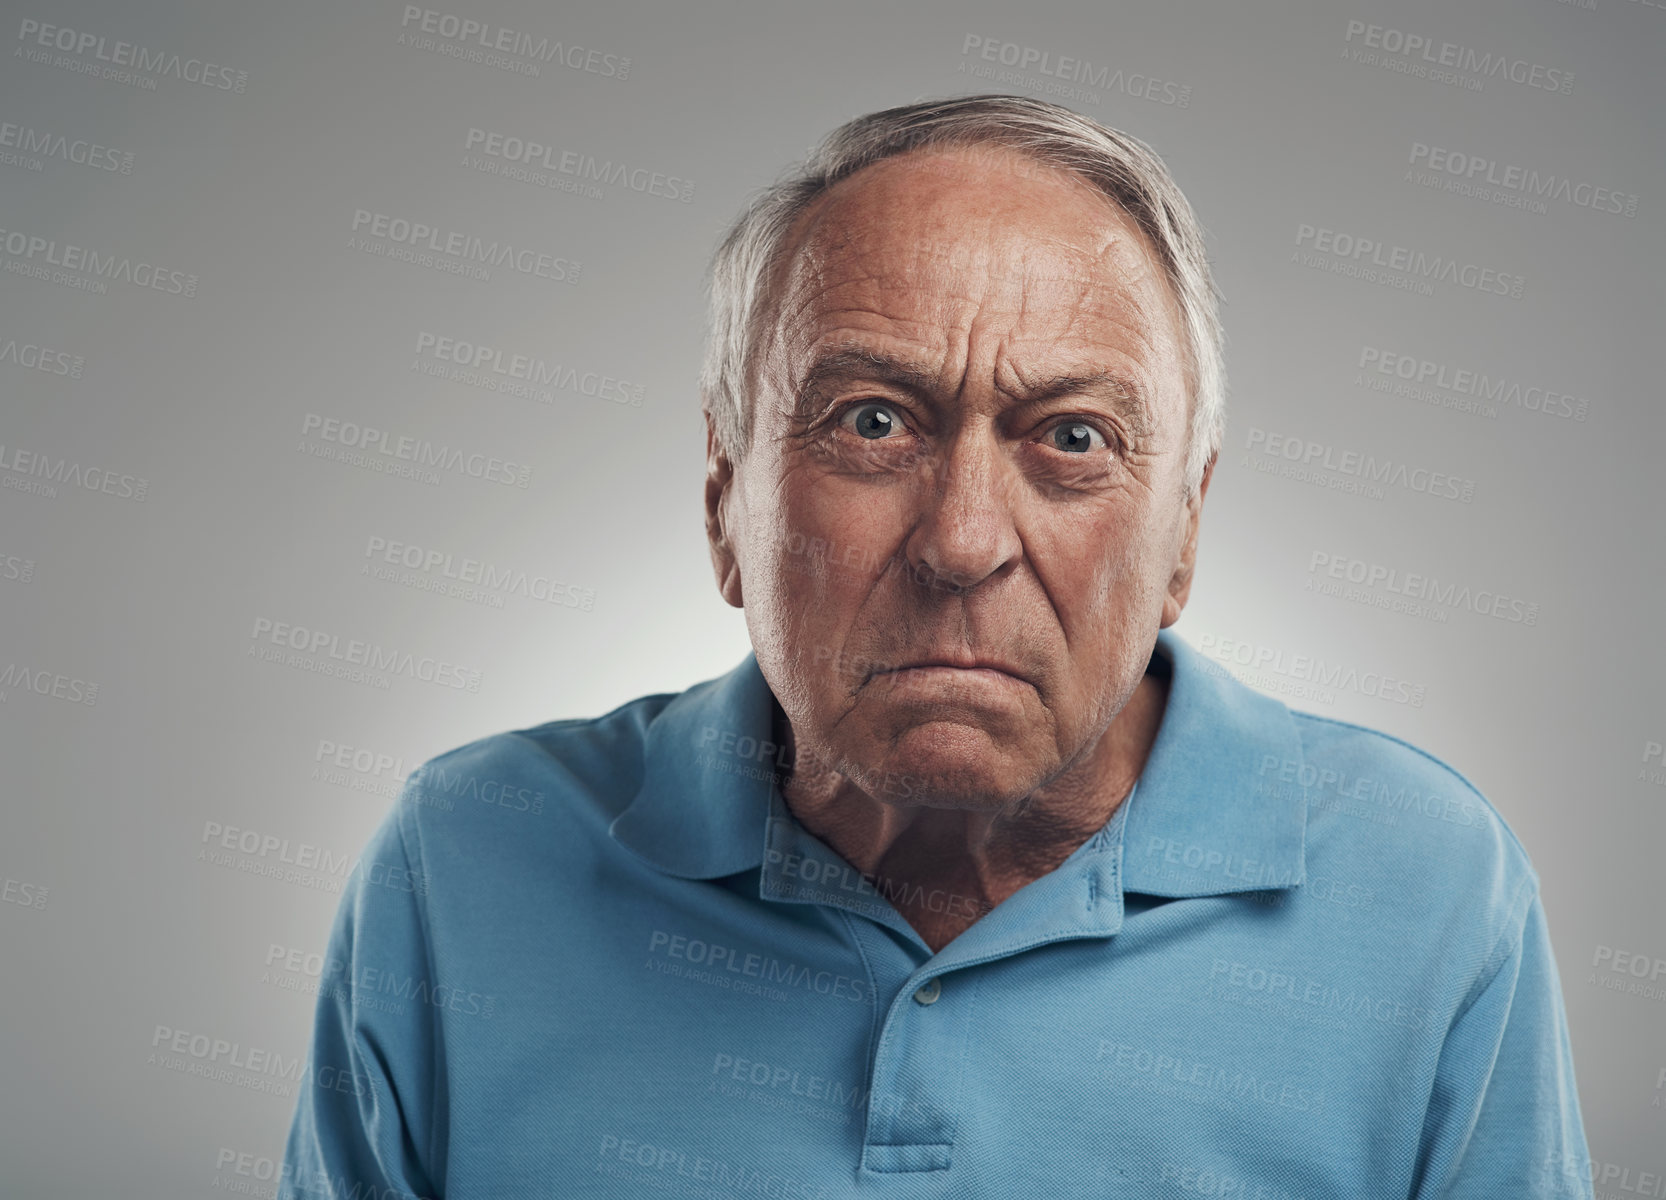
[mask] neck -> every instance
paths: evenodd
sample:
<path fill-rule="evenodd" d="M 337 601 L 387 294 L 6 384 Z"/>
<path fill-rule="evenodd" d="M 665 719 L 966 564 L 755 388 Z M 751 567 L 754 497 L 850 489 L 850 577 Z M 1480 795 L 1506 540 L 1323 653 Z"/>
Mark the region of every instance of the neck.
<path fill-rule="evenodd" d="M 971 810 L 889 805 L 865 792 L 839 773 L 793 774 L 781 788 L 789 811 L 806 829 L 867 877 L 894 905 L 935 952 L 995 906 L 1032 881 L 1052 871 L 1107 822 L 1131 792 L 1153 745 L 1167 700 L 1168 680 L 1161 674 L 1148 672 L 1089 753 L 1035 791 L 996 810 Z M 777 710 L 778 740 L 792 747 L 792 730 Z M 932 906 L 906 904 L 905 896 L 937 895 Z"/>

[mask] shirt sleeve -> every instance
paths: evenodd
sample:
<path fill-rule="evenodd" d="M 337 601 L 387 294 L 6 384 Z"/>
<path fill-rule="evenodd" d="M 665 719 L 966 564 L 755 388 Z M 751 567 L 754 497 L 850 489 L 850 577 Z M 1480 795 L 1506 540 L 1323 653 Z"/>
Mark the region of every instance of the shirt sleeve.
<path fill-rule="evenodd" d="M 408 854 L 402 818 L 411 787 L 409 783 L 347 877 L 328 941 L 307 1061 L 286 1145 L 276 1200 L 315 1200 L 319 1197 L 374 1197 L 378 1200 L 437 1200 L 433 1154 L 438 1010 L 423 1001 L 432 980 L 424 911 L 426 881 Z"/>
<path fill-rule="evenodd" d="M 1453 1023 L 1442 1049 L 1422 1135 L 1413 1200 L 1591 1200 L 1592 1189 L 1563 998 L 1542 904 L 1534 887 L 1517 940 Z"/>

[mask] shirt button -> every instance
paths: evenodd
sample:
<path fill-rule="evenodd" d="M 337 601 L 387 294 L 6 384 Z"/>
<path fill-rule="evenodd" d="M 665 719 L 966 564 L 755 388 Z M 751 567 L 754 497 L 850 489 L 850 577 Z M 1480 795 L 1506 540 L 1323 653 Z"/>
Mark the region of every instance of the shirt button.
<path fill-rule="evenodd" d="M 914 1000 L 921 1005 L 931 1005 L 940 997 L 942 989 L 939 978 L 933 978 L 914 993 Z"/>

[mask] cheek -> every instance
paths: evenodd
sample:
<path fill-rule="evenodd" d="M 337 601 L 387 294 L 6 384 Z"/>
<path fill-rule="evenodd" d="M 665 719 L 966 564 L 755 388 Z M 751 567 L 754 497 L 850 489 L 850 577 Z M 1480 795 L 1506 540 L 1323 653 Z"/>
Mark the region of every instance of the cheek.
<path fill-rule="evenodd" d="M 778 545 L 793 556 L 838 567 L 837 582 L 847 584 L 875 574 L 893 556 L 910 526 L 910 497 L 907 487 L 843 486 L 838 479 L 810 479 L 808 471 L 798 487 L 790 475 L 777 494 L 776 510 L 772 518 Z"/>
<path fill-rule="evenodd" d="M 747 616 L 761 664 L 784 705 L 800 719 L 829 719 L 848 705 L 848 668 L 871 657 L 874 627 L 885 625 L 895 585 L 893 560 L 905 530 L 898 504 L 822 484 L 795 487 L 790 476 L 784 485 L 750 505 L 749 553 L 743 563 Z"/>
<path fill-rule="evenodd" d="M 1152 510 L 1117 507 L 1105 510 L 1089 521 L 1053 512 L 1029 541 L 1033 568 L 1055 603 L 1060 621 L 1069 635 L 1136 627 L 1143 623 L 1146 608 L 1161 600 L 1171 569 L 1173 531 L 1168 522 L 1156 520 Z"/>

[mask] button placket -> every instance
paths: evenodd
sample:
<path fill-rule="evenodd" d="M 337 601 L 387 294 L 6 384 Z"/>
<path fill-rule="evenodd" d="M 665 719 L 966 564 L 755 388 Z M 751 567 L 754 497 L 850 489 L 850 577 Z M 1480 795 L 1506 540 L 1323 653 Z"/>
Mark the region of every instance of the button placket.
<path fill-rule="evenodd" d="M 966 973 L 945 982 L 940 975 L 898 990 L 887 1012 L 873 1063 L 862 1166 L 867 1172 L 886 1173 L 938 1171 L 950 1169 L 968 1041 L 975 1008 L 975 974 Z"/>

